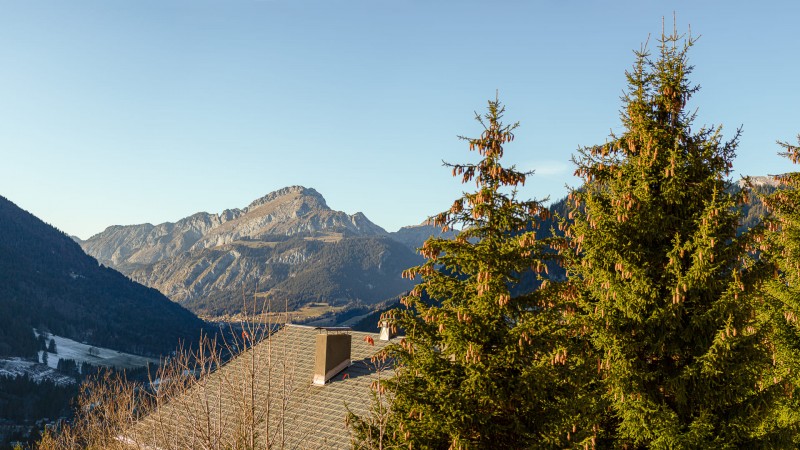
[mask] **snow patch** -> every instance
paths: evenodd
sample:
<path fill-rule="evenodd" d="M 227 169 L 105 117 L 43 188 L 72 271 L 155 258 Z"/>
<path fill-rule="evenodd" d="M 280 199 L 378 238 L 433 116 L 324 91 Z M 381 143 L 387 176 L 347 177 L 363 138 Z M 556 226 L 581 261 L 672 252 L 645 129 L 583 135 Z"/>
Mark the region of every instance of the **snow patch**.
<path fill-rule="evenodd" d="M 16 357 L 10 358 L 0 359 L 0 377 L 9 377 L 26 376 L 33 381 L 37 383 L 48 381 L 60 386 L 70 385 L 76 383 L 75 379 L 69 376 L 59 373 L 53 368 L 43 364 Z"/>
<path fill-rule="evenodd" d="M 57 367 L 59 359 L 72 359 L 79 366 L 86 362 L 96 366 L 113 367 L 120 369 L 143 367 L 150 363 L 158 364 L 160 360 L 117 351 L 111 349 L 93 346 L 66 338 L 48 333 L 46 334 L 48 344 L 51 338 L 55 340 L 57 353 L 48 353 L 48 365 L 52 368 Z M 34 329 L 38 336 L 40 331 Z M 41 361 L 41 350 L 38 355 Z"/>

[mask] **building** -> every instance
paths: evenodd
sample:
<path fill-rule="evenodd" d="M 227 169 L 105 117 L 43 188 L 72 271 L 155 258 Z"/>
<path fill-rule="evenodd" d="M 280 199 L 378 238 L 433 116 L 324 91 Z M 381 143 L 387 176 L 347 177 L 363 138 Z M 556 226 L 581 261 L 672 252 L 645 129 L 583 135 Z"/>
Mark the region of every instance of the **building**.
<path fill-rule="evenodd" d="M 369 411 L 373 400 L 371 387 L 378 378 L 391 376 L 392 372 L 386 365 L 372 360 L 373 356 L 394 339 L 385 329 L 381 334 L 354 332 L 346 328 L 318 328 L 306 326 L 288 325 L 160 406 L 138 423 L 121 439 L 133 447 L 164 450 L 199 448 L 239 448 L 255 441 L 257 448 L 337 449 L 351 447 L 351 437 L 345 423 L 348 410 L 361 416 Z"/>

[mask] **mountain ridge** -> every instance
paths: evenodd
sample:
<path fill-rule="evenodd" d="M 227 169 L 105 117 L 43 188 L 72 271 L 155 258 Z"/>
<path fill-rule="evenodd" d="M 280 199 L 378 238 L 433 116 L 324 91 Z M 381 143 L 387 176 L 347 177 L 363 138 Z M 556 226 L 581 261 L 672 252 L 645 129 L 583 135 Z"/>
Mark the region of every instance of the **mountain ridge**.
<path fill-rule="evenodd" d="M 80 243 L 84 250 L 104 264 L 128 273 L 140 267 L 176 256 L 183 252 L 222 245 L 243 239 L 259 239 L 272 235 L 291 235 L 306 232 L 316 232 L 329 229 L 339 229 L 355 235 L 375 235 L 384 234 L 385 230 L 371 222 L 361 213 L 350 215 L 330 209 L 321 194 L 312 188 L 290 186 L 272 192 L 253 201 L 245 208 L 227 209 L 218 214 L 199 212 L 173 222 L 165 222 L 155 225 L 148 223 L 132 225 L 113 225 Z"/>
<path fill-rule="evenodd" d="M 288 186 L 254 200 L 244 208 L 227 209 L 220 214 L 197 213 L 174 222 L 109 227 L 104 231 L 80 243 L 83 249 L 102 263 L 118 269 L 136 281 L 159 290 L 173 300 L 185 305 L 197 313 L 206 315 L 235 314 L 242 301 L 242 295 L 267 294 L 287 300 L 294 308 L 305 302 L 324 302 L 340 304 L 351 302 L 371 303 L 384 300 L 412 287 L 413 283 L 400 277 L 402 270 L 419 261 L 413 250 L 425 229 L 390 233 L 372 222 L 362 213 L 349 214 L 331 209 L 321 194 L 312 188 Z M 381 262 L 381 254 L 390 252 L 399 264 Z M 317 295 L 309 290 L 310 285 L 323 294 Z M 370 276 L 380 281 L 370 282 Z M 437 234 L 432 227 L 429 234 Z"/>
<path fill-rule="evenodd" d="M 56 334 L 92 344 L 140 354 L 157 354 L 173 351 L 179 340 L 195 339 L 205 324 L 199 319 L 155 290 L 135 283 L 115 270 L 99 265 L 97 260 L 85 254 L 79 245 L 69 236 L 42 221 L 4 197 L 0 196 L 0 355 L 30 356 L 33 328 L 47 329 Z"/>

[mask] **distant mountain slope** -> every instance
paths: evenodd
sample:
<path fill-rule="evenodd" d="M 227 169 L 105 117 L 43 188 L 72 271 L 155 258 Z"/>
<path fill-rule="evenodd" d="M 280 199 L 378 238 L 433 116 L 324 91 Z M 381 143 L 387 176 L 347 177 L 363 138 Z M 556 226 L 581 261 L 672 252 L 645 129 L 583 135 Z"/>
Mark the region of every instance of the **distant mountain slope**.
<path fill-rule="evenodd" d="M 136 268 L 188 251 L 205 233 L 229 219 L 241 213 L 240 211 L 226 211 L 219 215 L 213 215 L 205 213 L 198 213 L 174 223 L 166 223 L 155 225 L 148 224 L 124 226 L 110 226 L 103 232 L 79 243 L 86 253 L 95 257 L 103 264 L 116 268 L 124 273 L 128 273 Z"/>
<path fill-rule="evenodd" d="M 389 233 L 389 237 L 404 244 L 414 250 L 419 249 L 429 237 L 438 237 L 448 239 L 454 238 L 459 232 L 455 230 L 450 230 L 444 233 L 440 227 L 427 224 L 427 221 L 418 225 L 408 226 L 403 227 L 395 232 Z"/>
<path fill-rule="evenodd" d="M 204 250 L 200 255 L 189 254 L 182 258 L 160 262 L 152 266 L 153 273 L 163 272 L 177 274 L 176 278 L 160 285 L 167 289 L 186 286 L 180 273 L 187 268 L 195 274 L 201 274 L 186 287 L 197 291 L 192 295 L 175 294 L 187 308 L 206 315 L 215 316 L 240 313 L 244 296 L 251 299 L 254 294 L 267 295 L 281 306 L 286 302 L 291 310 L 312 302 L 324 302 L 339 306 L 357 303 L 372 304 L 397 295 L 412 288 L 414 283 L 401 277 L 402 270 L 422 260 L 403 245 L 384 237 L 357 237 L 343 239 L 337 242 L 325 242 L 317 240 L 293 239 L 274 246 L 247 247 L 242 244 L 228 244 L 222 247 Z M 219 273 L 212 277 L 206 285 L 202 274 Z M 138 270 L 133 276 L 140 276 Z"/>
<path fill-rule="evenodd" d="M 115 270 L 100 266 L 94 258 L 86 255 L 74 240 L 0 196 L 0 355 L 31 356 L 35 351 L 32 328 L 47 329 L 56 334 L 96 345 L 139 354 L 157 354 L 173 350 L 180 339 L 194 339 L 204 324 L 191 313 L 172 302 L 157 291 L 133 282 Z"/>
<path fill-rule="evenodd" d="M 287 300 L 292 308 L 313 301 L 336 303 L 382 301 L 410 288 L 414 284 L 401 278 L 401 271 L 419 261 L 411 249 L 392 240 L 391 235 L 359 213 L 351 215 L 330 209 L 321 195 L 313 189 L 292 186 L 268 194 L 242 209 L 231 209 L 219 214 L 199 213 L 176 222 L 156 225 L 113 226 L 81 243 L 86 252 L 128 274 L 132 279 L 158 289 L 167 296 L 198 313 L 212 316 L 238 313 L 243 303 L 243 296 L 250 297 L 256 292 Z"/>
<path fill-rule="evenodd" d="M 273 295 L 280 298 L 281 294 L 290 295 L 301 302 L 326 301 L 341 304 L 357 299 L 370 304 L 385 300 L 414 287 L 414 282 L 401 278 L 401 273 L 408 268 L 422 263 L 422 259 L 400 243 L 384 237 L 359 237 L 325 245 L 313 258 L 300 265 L 294 275 L 283 280 L 272 289 Z"/>
<path fill-rule="evenodd" d="M 751 182 L 753 186 L 752 192 L 748 197 L 748 202 L 742 206 L 743 210 L 743 216 L 738 228 L 737 232 L 741 233 L 761 223 L 762 219 L 767 213 L 766 207 L 760 200 L 759 195 L 769 195 L 779 188 L 779 184 L 774 177 L 758 176 L 760 177 L 751 177 Z M 742 189 L 745 185 L 744 181 L 739 181 L 738 187 Z"/>

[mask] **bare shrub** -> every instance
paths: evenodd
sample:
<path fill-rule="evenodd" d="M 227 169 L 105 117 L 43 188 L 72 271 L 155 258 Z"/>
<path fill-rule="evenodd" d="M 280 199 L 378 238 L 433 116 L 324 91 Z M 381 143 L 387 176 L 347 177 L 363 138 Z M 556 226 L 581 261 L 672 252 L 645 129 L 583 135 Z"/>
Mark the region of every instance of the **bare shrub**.
<path fill-rule="evenodd" d="M 43 450 L 66 450 L 82 448 L 89 449 L 114 449 L 123 448 L 117 438 L 129 424 L 133 423 L 137 415 L 137 411 L 147 407 L 146 403 L 149 399 L 145 396 L 139 395 L 139 387 L 125 379 L 124 375 L 105 371 L 88 379 L 83 385 L 80 393 L 75 402 L 75 417 L 71 424 L 64 424 L 57 432 L 47 429 L 37 447 Z"/>
<path fill-rule="evenodd" d="M 370 384 L 371 396 L 371 404 L 367 414 L 361 415 L 355 414 L 349 408 L 345 423 L 351 432 L 351 447 L 356 450 L 387 450 L 401 447 L 391 444 L 394 440 L 390 439 L 390 434 L 394 433 L 390 421 L 393 411 L 392 407 L 394 400 L 393 394 L 382 382 L 393 374 L 394 363 L 385 350 L 381 350 L 370 358 L 371 368 L 377 376 Z M 374 346 L 374 341 L 370 338 L 364 338 L 368 343 Z"/>
<path fill-rule="evenodd" d="M 203 335 L 194 347 L 180 347 L 174 356 L 165 360 L 146 383 L 130 383 L 124 376 L 106 372 L 86 382 L 75 404 L 75 419 L 54 431 L 47 431 L 37 447 L 42 450 L 84 449 L 227 449 L 286 448 L 288 433 L 298 430 L 287 430 L 286 417 L 296 388 L 294 368 L 288 355 L 286 338 L 274 345 L 271 335 L 280 327 L 266 302 L 258 313 L 253 312 L 237 325 L 229 324 L 227 332 L 213 336 Z M 227 364 L 226 370 L 217 370 Z"/>

